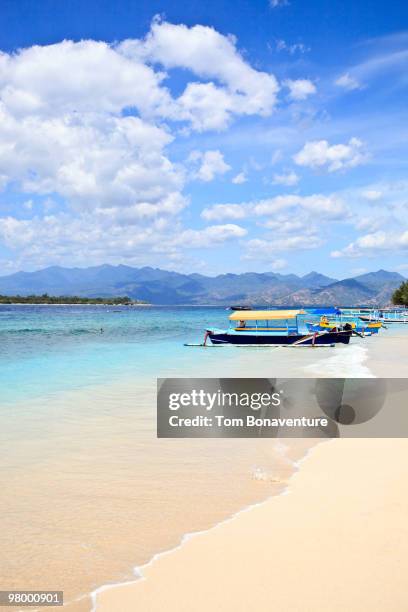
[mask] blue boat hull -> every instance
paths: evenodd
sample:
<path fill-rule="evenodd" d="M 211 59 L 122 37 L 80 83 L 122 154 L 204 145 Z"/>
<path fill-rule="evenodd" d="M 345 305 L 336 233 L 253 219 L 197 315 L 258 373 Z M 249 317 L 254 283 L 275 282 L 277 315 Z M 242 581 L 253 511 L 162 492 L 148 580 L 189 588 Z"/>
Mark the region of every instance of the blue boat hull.
<path fill-rule="evenodd" d="M 306 334 L 298 334 L 296 333 L 287 335 L 270 333 L 266 334 L 260 334 L 244 332 L 240 333 L 231 333 L 211 330 L 207 330 L 208 337 L 213 345 L 226 344 L 230 344 L 243 346 L 248 345 L 271 345 L 288 346 L 292 345 L 303 338 L 308 338 L 298 346 L 313 345 L 331 345 L 339 343 L 344 344 L 349 344 L 351 332 L 329 332 L 319 335 L 314 338 Z"/>
<path fill-rule="evenodd" d="M 374 334 L 378 334 L 379 330 L 379 328 L 369 328 L 365 326 L 358 326 L 354 327 L 355 331 L 367 336 L 373 335 Z M 318 324 L 313 324 L 307 323 L 306 325 L 308 329 L 311 333 L 316 332 L 320 332 L 324 331 L 328 329 L 329 328 L 321 326 Z M 335 325 L 332 326 L 335 327 Z"/>

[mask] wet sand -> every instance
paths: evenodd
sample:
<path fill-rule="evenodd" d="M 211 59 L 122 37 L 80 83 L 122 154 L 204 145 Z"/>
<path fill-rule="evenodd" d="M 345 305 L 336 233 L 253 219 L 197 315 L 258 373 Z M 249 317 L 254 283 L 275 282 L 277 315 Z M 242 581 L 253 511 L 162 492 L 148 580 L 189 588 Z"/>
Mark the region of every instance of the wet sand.
<path fill-rule="evenodd" d="M 251 609 L 282 612 L 312 610 L 316 612 L 361 612 L 406 611 L 406 577 L 408 566 L 408 496 L 405 484 L 408 477 L 408 440 L 367 439 L 363 440 L 340 439 L 315 446 L 291 482 L 288 494 L 273 498 L 204 533 L 192 537 L 176 550 L 158 557 L 141 571 L 143 578 L 133 583 L 103 590 L 96 595 L 96 611 L 101 612 L 130 612 L 134 610 L 194 612 L 245 612 Z"/>

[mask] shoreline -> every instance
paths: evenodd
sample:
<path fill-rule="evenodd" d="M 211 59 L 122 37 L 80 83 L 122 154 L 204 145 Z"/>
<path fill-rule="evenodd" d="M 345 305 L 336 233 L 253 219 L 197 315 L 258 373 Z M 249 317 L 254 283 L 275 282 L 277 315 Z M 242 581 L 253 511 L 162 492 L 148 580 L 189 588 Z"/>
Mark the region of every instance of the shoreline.
<path fill-rule="evenodd" d="M 93 592 L 93 612 L 113 612 L 116 608 L 126 612 L 137 609 L 161 610 L 164 600 L 169 610 L 188 611 L 195 600 L 195 610 L 217 609 L 223 612 L 248 609 L 249 602 L 260 610 L 302 610 L 306 600 L 313 610 L 386 610 L 405 611 L 405 584 L 398 559 L 408 559 L 408 527 L 405 519 L 408 508 L 408 495 L 399 487 L 408 474 L 407 439 L 339 439 L 325 445 L 316 444 L 303 459 L 304 467 L 293 474 L 285 491 L 239 512 L 208 530 L 184 538 L 178 547 L 154 557 L 151 562 L 139 568 L 143 577 L 127 583 L 103 586 Z M 293 576 L 299 581 L 297 592 L 290 588 Z M 320 588 L 316 581 L 316 568 L 319 572 Z M 269 580 L 270 590 L 264 586 L 266 576 Z M 220 574 L 220 564 L 229 570 Z M 395 552 L 392 556 L 385 553 L 391 549 Z M 298 507 L 304 508 L 301 517 Z M 238 561 L 244 556 L 246 563 Z M 384 582 L 389 588 L 384 592 Z"/>
<path fill-rule="evenodd" d="M 107 591 L 131 585 L 136 585 L 145 580 L 144 571 L 155 564 L 154 563 L 163 557 L 170 555 L 183 548 L 186 543 L 199 536 L 204 535 L 223 525 L 232 522 L 241 515 L 246 513 L 269 502 L 269 501 L 289 493 L 292 480 L 299 471 L 301 464 L 305 462 L 315 448 L 322 443 L 333 441 L 330 439 L 321 439 L 319 438 L 308 448 L 303 456 L 297 460 L 292 462 L 294 470 L 283 489 L 283 490 L 268 496 L 263 500 L 255 502 L 241 508 L 226 518 L 215 523 L 206 529 L 198 530 L 184 533 L 177 544 L 168 549 L 155 553 L 146 563 L 132 567 L 135 579 L 105 584 L 95 589 L 89 594 L 92 604 L 91 612 L 97 612 L 101 609 L 98 604 L 98 596 Z M 88 597 L 88 596 L 82 596 L 78 601 Z"/>

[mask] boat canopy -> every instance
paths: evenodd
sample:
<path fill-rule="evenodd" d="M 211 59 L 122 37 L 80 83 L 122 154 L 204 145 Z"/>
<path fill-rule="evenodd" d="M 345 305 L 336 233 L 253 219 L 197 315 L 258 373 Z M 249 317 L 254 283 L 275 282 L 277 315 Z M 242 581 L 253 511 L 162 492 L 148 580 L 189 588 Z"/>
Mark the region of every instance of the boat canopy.
<path fill-rule="evenodd" d="M 229 316 L 229 319 L 233 321 L 264 320 L 276 320 L 289 319 L 296 318 L 297 315 L 306 314 L 304 310 L 250 310 L 248 311 L 239 311 L 235 312 Z"/>

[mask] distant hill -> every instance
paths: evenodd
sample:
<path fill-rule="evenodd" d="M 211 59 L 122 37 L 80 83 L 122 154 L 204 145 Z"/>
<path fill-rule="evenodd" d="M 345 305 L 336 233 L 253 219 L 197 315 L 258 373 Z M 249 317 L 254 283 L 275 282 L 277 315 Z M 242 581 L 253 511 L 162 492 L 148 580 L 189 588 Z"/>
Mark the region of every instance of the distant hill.
<path fill-rule="evenodd" d="M 393 291 L 405 279 L 399 273 L 382 270 L 342 280 L 331 278 L 314 271 L 302 277 L 292 274 L 281 274 L 273 272 L 233 274 L 229 273 L 211 277 L 195 273 L 185 274 L 149 267 L 135 268 L 123 265 L 115 266 L 106 264 L 87 268 L 67 268 L 54 266 L 33 272 L 20 272 L 0 278 L 0 294 L 25 296 L 30 294 L 75 295 L 89 298 L 127 296 L 157 304 L 201 304 L 228 305 L 242 302 L 254 305 L 274 305 L 333 304 L 339 305 L 378 304 L 384 305 L 389 302 Z"/>

